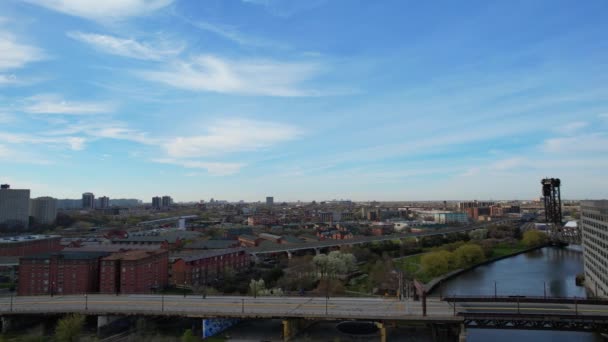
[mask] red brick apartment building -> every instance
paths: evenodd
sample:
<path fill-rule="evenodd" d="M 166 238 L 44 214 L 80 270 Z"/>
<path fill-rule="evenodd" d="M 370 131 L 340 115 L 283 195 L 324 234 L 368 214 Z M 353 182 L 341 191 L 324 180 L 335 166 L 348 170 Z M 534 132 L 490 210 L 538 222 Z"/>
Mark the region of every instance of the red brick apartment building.
<path fill-rule="evenodd" d="M 185 286 L 201 285 L 211 280 L 216 278 L 229 268 L 237 271 L 248 267 L 250 262 L 250 258 L 248 253 L 241 249 L 230 249 L 228 250 L 219 250 L 179 255 L 172 256 L 171 277 L 171 284 L 176 285 L 187 285 Z"/>
<path fill-rule="evenodd" d="M 0 239 L 0 256 L 23 256 L 39 254 L 57 252 L 63 248 L 60 244 L 61 237 L 57 235 L 25 235 L 27 236 L 4 237 Z"/>
<path fill-rule="evenodd" d="M 101 260 L 100 278 L 100 293 L 117 293 L 126 294 L 149 293 L 164 288 L 168 283 L 168 251 L 163 249 L 148 251 L 138 250 L 116 253 L 106 257 Z"/>
<path fill-rule="evenodd" d="M 57 252 L 59 253 L 42 254 L 27 256 L 20 258 L 19 268 L 18 295 L 51 295 L 56 294 L 60 295 L 94 293 L 99 291 L 99 259 L 110 254 L 103 252 Z"/>

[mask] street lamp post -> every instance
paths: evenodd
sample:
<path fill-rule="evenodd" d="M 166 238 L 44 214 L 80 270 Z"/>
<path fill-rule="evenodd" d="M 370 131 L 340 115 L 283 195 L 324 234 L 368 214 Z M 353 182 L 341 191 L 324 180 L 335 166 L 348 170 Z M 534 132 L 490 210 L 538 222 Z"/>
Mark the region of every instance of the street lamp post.
<path fill-rule="evenodd" d="M 52 298 L 54 295 L 54 291 L 55 283 L 54 280 L 51 284 L 51 287 L 50 292 Z"/>
<path fill-rule="evenodd" d="M 164 311 L 164 294 L 161 294 L 161 311 Z"/>
<path fill-rule="evenodd" d="M 547 297 L 546 290 L 546 281 L 543 282 L 544 294 L 544 299 L 548 298 Z"/>
<path fill-rule="evenodd" d="M 85 311 L 88 310 L 88 296 L 85 292 L 84 296 L 85 298 Z"/>
<path fill-rule="evenodd" d="M 496 300 L 497 297 L 497 284 L 495 280 L 494 282 L 494 296 Z"/>
<path fill-rule="evenodd" d="M 10 310 L 12 313 L 13 309 L 13 295 L 11 292 L 10 303 Z"/>
<path fill-rule="evenodd" d="M 183 285 L 184 287 L 183 297 L 186 298 L 186 284 L 187 284 L 185 280 Z"/>

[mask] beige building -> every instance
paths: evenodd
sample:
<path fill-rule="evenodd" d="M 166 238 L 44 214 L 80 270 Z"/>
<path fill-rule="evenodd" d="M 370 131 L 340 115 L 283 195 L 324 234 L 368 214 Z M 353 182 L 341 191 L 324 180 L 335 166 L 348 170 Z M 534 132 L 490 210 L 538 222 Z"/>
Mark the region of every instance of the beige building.
<path fill-rule="evenodd" d="M 57 199 L 50 197 L 39 197 L 31 200 L 30 209 L 30 216 L 34 217 L 36 223 L 45 224 L 54 224 L 57 214 Z"/>
<path fill-rule="evenodd" d="M 595 296 L 602 297 L 608 297 L 608 200 L 597 200 L 593 201 L 581 201 L 581 220 L 580 224 L 582 235 L 582 239 L 584 262 L 585 285 Z"/>

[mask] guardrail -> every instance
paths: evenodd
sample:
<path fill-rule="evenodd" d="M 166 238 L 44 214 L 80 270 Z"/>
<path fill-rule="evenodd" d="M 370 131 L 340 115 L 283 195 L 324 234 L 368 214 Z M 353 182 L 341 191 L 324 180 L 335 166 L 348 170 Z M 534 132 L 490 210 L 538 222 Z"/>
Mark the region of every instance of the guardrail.
<path fill-rule="evenodd" d="M 448 296 L 443 298 L 444 301 L 451 302 L 506 302 L 513 303 L 517 302 L 522 303 L 543 303 L 566 304 L 578 304 L 601 305 L 608 305 L 608 299 L 575 297 L 554 297 L 534 296 L 512 295 L 510 296 Z"/>

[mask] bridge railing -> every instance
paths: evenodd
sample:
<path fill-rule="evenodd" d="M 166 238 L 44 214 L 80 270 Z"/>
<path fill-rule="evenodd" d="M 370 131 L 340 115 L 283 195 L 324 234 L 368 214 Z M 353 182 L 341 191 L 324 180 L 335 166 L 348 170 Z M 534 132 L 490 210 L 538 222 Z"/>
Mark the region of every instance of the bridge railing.
<path fill-rule="evenodd" d="M 573 304 L 607 305 L 608 305 L 608 299 L 576 297 L 556 297 L 534 296 L 515 295 L 507 296 L 481 296 L 453 295 L 444 297 L 443 300 L 449 302 L 509 302 L 532 303 L 550 303 Z"/>

